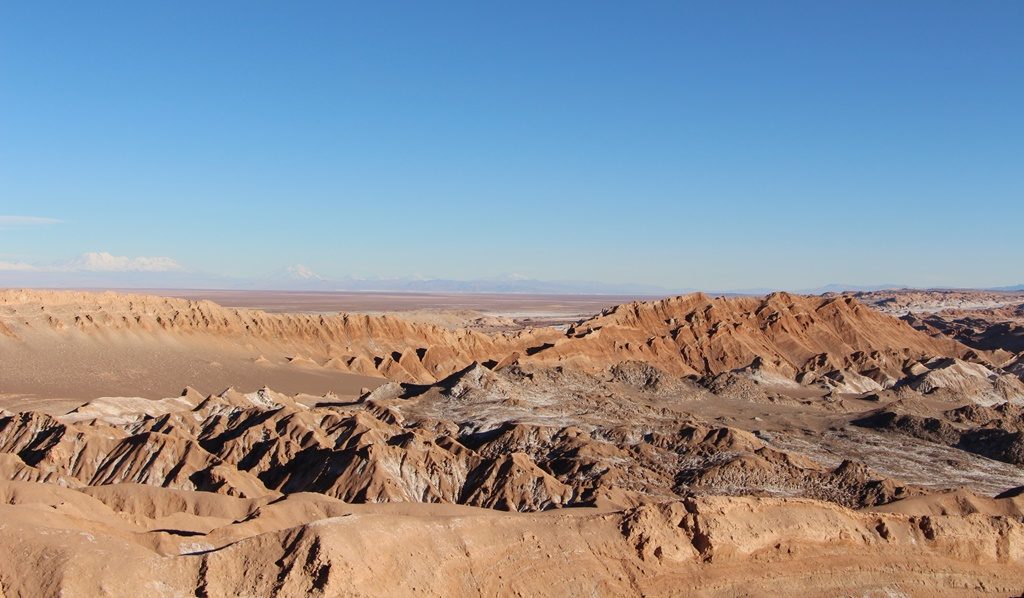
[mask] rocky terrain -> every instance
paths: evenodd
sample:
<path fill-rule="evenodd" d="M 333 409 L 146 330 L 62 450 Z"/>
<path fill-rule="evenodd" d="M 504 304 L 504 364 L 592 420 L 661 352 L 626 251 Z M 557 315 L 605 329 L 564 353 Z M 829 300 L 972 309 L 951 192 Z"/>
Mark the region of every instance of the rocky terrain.
<path fill-rule="evenodd" d="M 899 316 L 910 314 L 927 314 L 950 311 L 980 311 L 997 309 L 1024 303 L 1024 291 L 984 291 L 964 289 L 935 289 L 931 290 L 909 289 L 885 290 L 848 293 L 853 297 L 860 301 L 888 314 Z"/>
<path fill-rule="evenodd" d="M 83 370 L 76 380 L 104 378 L 123 380 L 127 369 L 142 379 L 156 360 L 160 367 L 187 360 L 200 370 L 255 364 L 271 368 L 289 364 L 291 370 L 337 371 L 404 382 L 428 383 L 438 381 L 476 361 L 492 367 L 513 362 L 595 373 L 628 361 L 641 361 L 669 375 L 680 377 L 714 376 L 745 367 L 764 376 L 802 384 L 813 382 L 845 391 L 870 391 L 893 385 L 912 366 L 938 356 L 989 362 L 965 345 L 916 332 L 908 325 L 871 309 L 848 297 L 808 297 L 777 293 L 761 298 L 712 298 L 700 293 L 651 302 L 620 305 L 565 329 L 544 327 L 500 334 L 446 328 L 391 316 L 274 314 L 242 309 L 226 309 L 209 302 L 130 295 L 8 291 L 0 295 L 0 333 L 9 338 L 0 355 L 9 360 L 55 360 L 54 367 Z M 125 365 L 99 363 L 126 352 Z M 37 391 L 43 380 L 28 381 Z M 26 369 L 11 372 L 12 376 L 27 375 Z M 59 355 L 49 348 L 60 345 Z M 103 352 L 92 350 L 101 343 Z"/>
<path fill-rule="evenodd" d="M 4 290 L 0 296 L 0 538 L 10 555 L 0 567 L 1 595 L 367 595 L 621 594 L 1018 595 L 1024 590 L 1024 387 L 1013 350 L 895 317 L 884 302 L 849 296 L 711 297 L 701 294 L 620 305 L 570 325 L 502 332 L 456 329 L 393 316 L 275 314 L 155 296 Z M 905 317 L 923 314 L 904 296 Z"/>
<path fill-rule="evenodd" d="M 1017 374 L 1024 374 L 1024 292 L 951 291 L 884 291 L 854 294 L 856 298 L 884 312 L 899 316 L 915 328 L 938 338 L 952 338 L 972 348 L 990 352 L 992 361 Z"/>

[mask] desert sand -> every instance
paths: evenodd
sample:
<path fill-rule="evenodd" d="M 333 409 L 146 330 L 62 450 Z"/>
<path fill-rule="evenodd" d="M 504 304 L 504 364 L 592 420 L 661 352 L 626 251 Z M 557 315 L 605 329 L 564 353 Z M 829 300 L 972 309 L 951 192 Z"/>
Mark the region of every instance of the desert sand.
<path fill-rule="evenodd" d="M 1024 387 L 1021 350 L 1012 331 L 1022 300 L 967 296 L 876 295 L 716 297 L 699 294 L 614 305 L 553 325 L 533 325 L 507 315 L 428 304 L 397 313 L 270 312 L 198 300 L 142 294 L 0 290 L 0 540 L 8 556 L 0 565 L 0 589 L 5 596 L 604 595 L 1019 595 L 1024 589 Z"/>

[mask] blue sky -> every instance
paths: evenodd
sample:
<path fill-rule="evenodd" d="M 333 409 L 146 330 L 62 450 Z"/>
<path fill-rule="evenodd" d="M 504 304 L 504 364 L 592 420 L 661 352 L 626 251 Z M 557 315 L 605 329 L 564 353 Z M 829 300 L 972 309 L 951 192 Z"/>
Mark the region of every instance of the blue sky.
<path fill-rule="evenodd" d="M 922 2 L 406 2 L 245 2 L 105 3 L 8 2 L 0 4 L 0 267 L 64 271 L 93 266 L 111 270 L 171 269 L 254 278 L 300 263 L 325 276 L 483 278 L 512 273 L 539 279 L 575 279 L 717 289 L 763 287 L 801 288 L 827 283 L 991 286 L 1024 282 L 1024 35 L 1024 2 Z"/>

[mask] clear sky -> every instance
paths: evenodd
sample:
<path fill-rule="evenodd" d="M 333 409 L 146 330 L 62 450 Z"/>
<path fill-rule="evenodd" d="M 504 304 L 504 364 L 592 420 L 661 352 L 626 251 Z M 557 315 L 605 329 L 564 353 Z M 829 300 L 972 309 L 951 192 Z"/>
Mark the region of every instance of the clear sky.
<path fill-rule="evenodd" d="M 299 262 L 326 277 L 420 276 L 468 279 L 515 273 L 536 279 L 574 279 L 704 288 L 805 287 L 829 283 L 989 286 L 1024 283 L 1024 2 L 860 1 L 756 2 L 267 2 L 219 0 L 215 2 L 0 2 L 0 267 L 70 269 L 94 266 L 145 270 L 168 267 L 236 276 L 261 276 Z"/>

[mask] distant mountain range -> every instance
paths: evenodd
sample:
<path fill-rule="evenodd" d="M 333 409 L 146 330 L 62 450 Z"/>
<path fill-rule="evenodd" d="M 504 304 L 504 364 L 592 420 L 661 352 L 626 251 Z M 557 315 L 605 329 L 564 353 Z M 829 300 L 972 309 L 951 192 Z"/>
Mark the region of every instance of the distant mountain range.
<path fill-rule="evenodd" d="M 510 293 L 533 294 L 582 294 L 648 296 L 664 296 L 689 292 L 694 289 L 674 289 L 655 285 L 606 283 L 591 281 L 545 281 L 512 276 L 492 279 L 466 280 L 419 278 L 382 278 L 364 279 L 349 277 L 333 279 L 322 276 L 304 266 L 295 265 L 269 276 L 256 278 L 238 278 L 183 271 L 152 272 L 42 271 L 0 271 L 0 287 L 54 288 L 169 289 L 215 289 L 313 291 L 371 291 L 437 293 Z"/>
<path fill-rule="evenodd" d="M 901 284 L 865 285 L 834 283 L 812 288 L 790 289 L 764 287 L 722 290 L 671 287 L 655 285 L 572 280 L 540 280 L 514 275 L 484 279 L 464 280 L 415 277 L 391 278 L 327 278 L 300 263 L 267 276 L 255 278 L 237 278 L 182 270 L 160 271 L 34 271 L 0 270 L 0 287 L 75 288 L 214 289 L 312 291 L 362 291 L 428 293 L 457 293 L 617 295 L 642 297 L 678 295 L 702 290 L 712 295 L 761 295 L 781 290 L 802 294 L 821 294 L 831 292 L 871 291 L 908 288 Z M 1004 291 L 1024 291 L 1024 285 L 1015 285 L 981 290 Z"/>
<path fill-rule="evenodd" d="M 348 277 L 337 279 L 323 277 L 302 266 L 288 267 L 285 277 L 268 279 L 264 284 L 282 286 L 289 289 L 331 291 L 381 291 L 437 293 L 519 293 L 542 294 L 594 294 L 617 295 L 667 295 L 692 291 L 692 289 L 673 289 L 655 285 L 606 283 L 591 281 L 565 280 L 549 281 L 532 279 L 513 275 L 487 279 L 466 280 L 421 278 L 387 278 L 361 279 Z"/>

